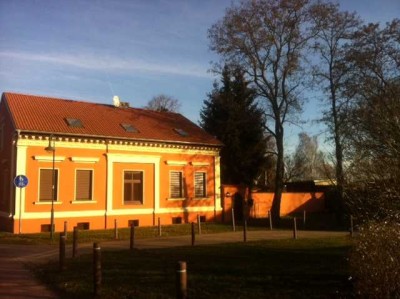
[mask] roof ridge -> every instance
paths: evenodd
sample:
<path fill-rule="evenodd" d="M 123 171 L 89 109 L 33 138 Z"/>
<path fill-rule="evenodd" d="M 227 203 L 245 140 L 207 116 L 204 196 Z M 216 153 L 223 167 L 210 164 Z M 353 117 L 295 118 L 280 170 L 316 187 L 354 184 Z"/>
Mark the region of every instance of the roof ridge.
<path fill-rule="evenodd" d="M 104 103 L 100 103 L 87 100 L 78 99 L 74 99 L 58 96 L 43 95 L 26 93 L 10 92 L 3 92 L 4 95 L 8 95 L 7 94 L 11 95 L 20 96 L 24 96 L 40 98 L 50 99 L 54 100 L 78 102 L 83 103 L 97 104 L 101 104 L 102 105 Z M 110 106 L 114 106 L 112 105 L 110 104 Z"/>

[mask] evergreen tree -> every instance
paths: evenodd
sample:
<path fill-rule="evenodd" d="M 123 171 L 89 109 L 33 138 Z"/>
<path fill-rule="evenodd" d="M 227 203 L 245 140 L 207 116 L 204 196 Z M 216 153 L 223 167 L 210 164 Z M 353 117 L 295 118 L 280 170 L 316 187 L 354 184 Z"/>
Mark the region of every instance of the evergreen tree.
<path fill-rule="evenodd" d="M 222 183 L 227 184 L 244 184 L 251 187 L 255 179 L 263 168 L 266 162 L 266 157 L 267 141 L 264 128 L 265 121 L 263 112 L 257 105 L 255 101 L 256 97 L 255 91 L 247 86 L 250 84 L 245 80 L 243 70 L 236 68 L 231 69 L 225 66 L 222 72 L 221 86 L 216 82 L 212 91 L 204 102 L 200 115 L 200 125 L 209 133 L 215 136 L 225 144 L 221 151 L 221 175 Z"/>

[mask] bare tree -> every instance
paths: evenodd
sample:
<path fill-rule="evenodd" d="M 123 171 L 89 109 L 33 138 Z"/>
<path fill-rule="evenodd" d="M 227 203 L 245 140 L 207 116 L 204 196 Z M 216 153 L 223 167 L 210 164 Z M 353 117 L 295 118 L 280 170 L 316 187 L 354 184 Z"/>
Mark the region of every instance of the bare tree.
<path fill-rule="evenodd" d="M 263 99 L 267 116 L 274 124 L 266 129 L 275 138 L 277 151 L 275 185 L 272 209 L 272 215 L 275 221 L 280 221 L 280 207 L 284 175 L 284 124 L 290 120 L 289 116 L 294 115 L 301 110 L 300 93 L 299 89 L 302 81 L 303 51 L 311 35 L 308 25 L 309 11 L 309 0 L 256 0 L 243 2 L 236 6 L 232 6 L 227 9 L 224 17 L 209 29 L 210 48 L 221 55 L 221 59 L 224 63 L 240 65 L 246 72 L 247 76 L 253 83 L 259 97 Z"/>
<path fill-rule="evenodd" d="M 322 119 L 327 125 L 333 139 L 335 148 L 336 168 L 336 179 L 338 191 L 338 196 L 339 206 L 343 206 L 342 202 L 343 194 L 343 187 L 345 179 L 343 166 L 344 162 L 343 153 L 344 140 L 345 112 L 348 108 L 349 98 L 343 95 L 343 90 L 346 76 L 351 70 L 350 65 L 346 62 L 347 45 L 352 39 L 355 33 L 359 28 L 361 22 L 355 13 L 343 12 L 339 11 L 339 5 L 330 3 L 320 3 L 314 7 L 312 13 L 312 18 L 318 33 L 315 38 L 313 46 L 314 51 L 318 55 L 314 67 L 313 73 L 325 96 L 325 101 L 327 108 Z"/>
<path fill-rule="evenodd" d="M 144 108 L 146 109 L 163 112 L 179 112 L 179 110 L 181 106 L 180 101 L 170 96 L 163 94 L 159 94 L 161 95 L 154 96 L 147 104 Z"/>
<path fill-rule="evenodd" d="M 325 158 L 323 152 L 319 150 L 317 136 L 310 137 L 307 133 L 303 132 L 299 134 L 299 142 L 297 147 L 294 153 L 290 156 L 286 157 L 286 181 L 301 180 L 306 180 L 325 179 L 330 178 L 328 173 L 329 167 L 328 163 L 325 162 Z"/>
<path fill-rule="evenodd" d="M 400 20 L 395 19 L 382 29 L 378 24 L 368 24 L 358 31 L 352 44 L 348 51 L 348 61 L 351 65 L 353 70 L 346 86 L 348 94 L 352 96 L 354 103 L 349 112 L 347 138 L 351 146 L 349 152 L 350 172 L 353 184 L 347 190 L 350 207 L 353 213 L 362 214 L 363 218 L 370 220 L 394 219 L 400 222 L 400 102 L 399 98 L 400 90 Z"/>

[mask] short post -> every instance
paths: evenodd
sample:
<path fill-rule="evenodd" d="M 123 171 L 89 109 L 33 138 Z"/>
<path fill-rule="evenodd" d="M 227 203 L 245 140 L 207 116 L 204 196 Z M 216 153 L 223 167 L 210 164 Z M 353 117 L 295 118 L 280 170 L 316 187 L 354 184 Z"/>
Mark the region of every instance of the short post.
<path fill-rule="evenodd" d="M 297 228 L 296 221 L 296 217 L 294 217 L 293 220 L 293 239 L 297 239 Z"/>
<path fill-rule="evenodd" d="M 158 219 L 158 236 L 160 236 L 161 238 L 162 234 L 161 221 L 160 217 L 159 216 Z"/>
<path fill-rule="evenodd" d="M 243 224 L 243 241 L 246 242 L 247 242 L 247 221 L 248 220 L 244 219 Z"/>
<path fill-rule="evenodd" d="M 268 213 L 269 222 L 270 230 L 272 230 L 273 229 L 272 222 L 271 210 L 269 210 Z"/>
<path fill-rule="evenodd" d="M 77 256 L 77 252 L 78 238 L 78 227 L 74 227 L 73 232 L 73 241 L 72 256 L 73 258 Z"/>
<path fill-rule="evenodd" d="M 135 233 L 135 227 L 134 223 L 131 224 L 130 235 L 130 250 L 133 250 L 134 249 Z"/>
<path fill-rule="evenodd" d="M 101 249 L 99 244 L 97 243 L 93 243 L 93 280 L 94 286 L 93 284 L 94 290 L 94 294 L 95 296 L 99 296 L 101 289 L 102 276 L 101 261 Z"/>
<path fill-rule="evenodd" d="M 66 221 L 64 221 L 64 233 L 66 240 L 67 238 L 68 224 L 68 222 Z"/>
<path fill-rule="evenodd" d="M 64 233 L 60 233 L 59 251 L 59 270 L 61 271 L 65 270 L 65 254 L 66 240 L 66 235 L 65 237 Z"/>
<path fill-rule="evenodd" d="M 354 216 L 350 215 L 350 237 L 353 237 L 354 235 L 354 230 L 353 221 L 353 217 Z"/>
<path fill-rule="evenodd" d="M 198 229 L 198 233 L 200 236 L 202 232 L 201 231 L 201 219 L 199 214 L 198 213 L 197 218 Z"/>
<path fill-rule="evenodd" d="M 195 244 L 195 226 L 193 221 L 191 224 L 191 245 L 194 246 Z"/>
<path fill-rule="evenodd" d="M 176 278 L 176 298 L 179 299 L 186 299 L 187 297 L 187 266 L 185 261 L 180 261 L 177 263 Z"/>
<path fill-rule="evenodd" d="M 232 228 L 234 232 L 236 231 L 235 222 L 234 208 L 233 207 L 231 213 L 232 211 Z"/>
<path fill-rule="evenodd" d="M 114 221 L 114 239 L 117 240 L 118 238 L 118 221 L 116 218 Z"/>
<path fill-rule="evenodd" d="M 305 230 L 306 224 L 306 210 L 304 210 L 303 213 L 303 227 Z"/>

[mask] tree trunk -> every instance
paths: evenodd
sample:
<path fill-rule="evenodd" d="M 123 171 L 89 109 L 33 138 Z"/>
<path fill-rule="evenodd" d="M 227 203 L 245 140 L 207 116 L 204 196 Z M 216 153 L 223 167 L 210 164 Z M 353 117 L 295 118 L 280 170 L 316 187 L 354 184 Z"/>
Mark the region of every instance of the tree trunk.
<path fill-rule="evenodd" d="M 343 158 L 343 150 L 341 140 L 341 128 L 340 130 L 341 123 L 340 123 L 337 109 L 336 93 L 331 86 L 332 108 L 332 113 L 334 125 L 334 137 L 335 147 L 336 169 L 336 177 L 337 193 L 336 198 L 337 202 L 336 211 L 337 219 L 341 225 L 343 221 L 344 207 L 343 191 L 344 183 Z"/>
<path fill-rule="evenodd" d="M 337 199 L 336 213 L 339 224 L 342 224 L 343 220 L 344 212 L 344 198 L 343 194 L 344 186 L 343 160 L 343 152 L 339 134 L 337 129 L 335 129 L 335 142 L 336 170 L 337 190 L 336 201 Z"/>
<path fill-rule="evenodd" d="M 284 186 L 283 179 L 284 181 L 284 157 L 283 134 L 283 127 L 280 125 L 276 127 L 276 136 L 277 156 L 276 175 L 275 179 L 275 183 L 274 196 L 271 211 L 273 221 L 275 225 L 279 225 L 280 221 L 280 215 L 281 199 Z"/>

